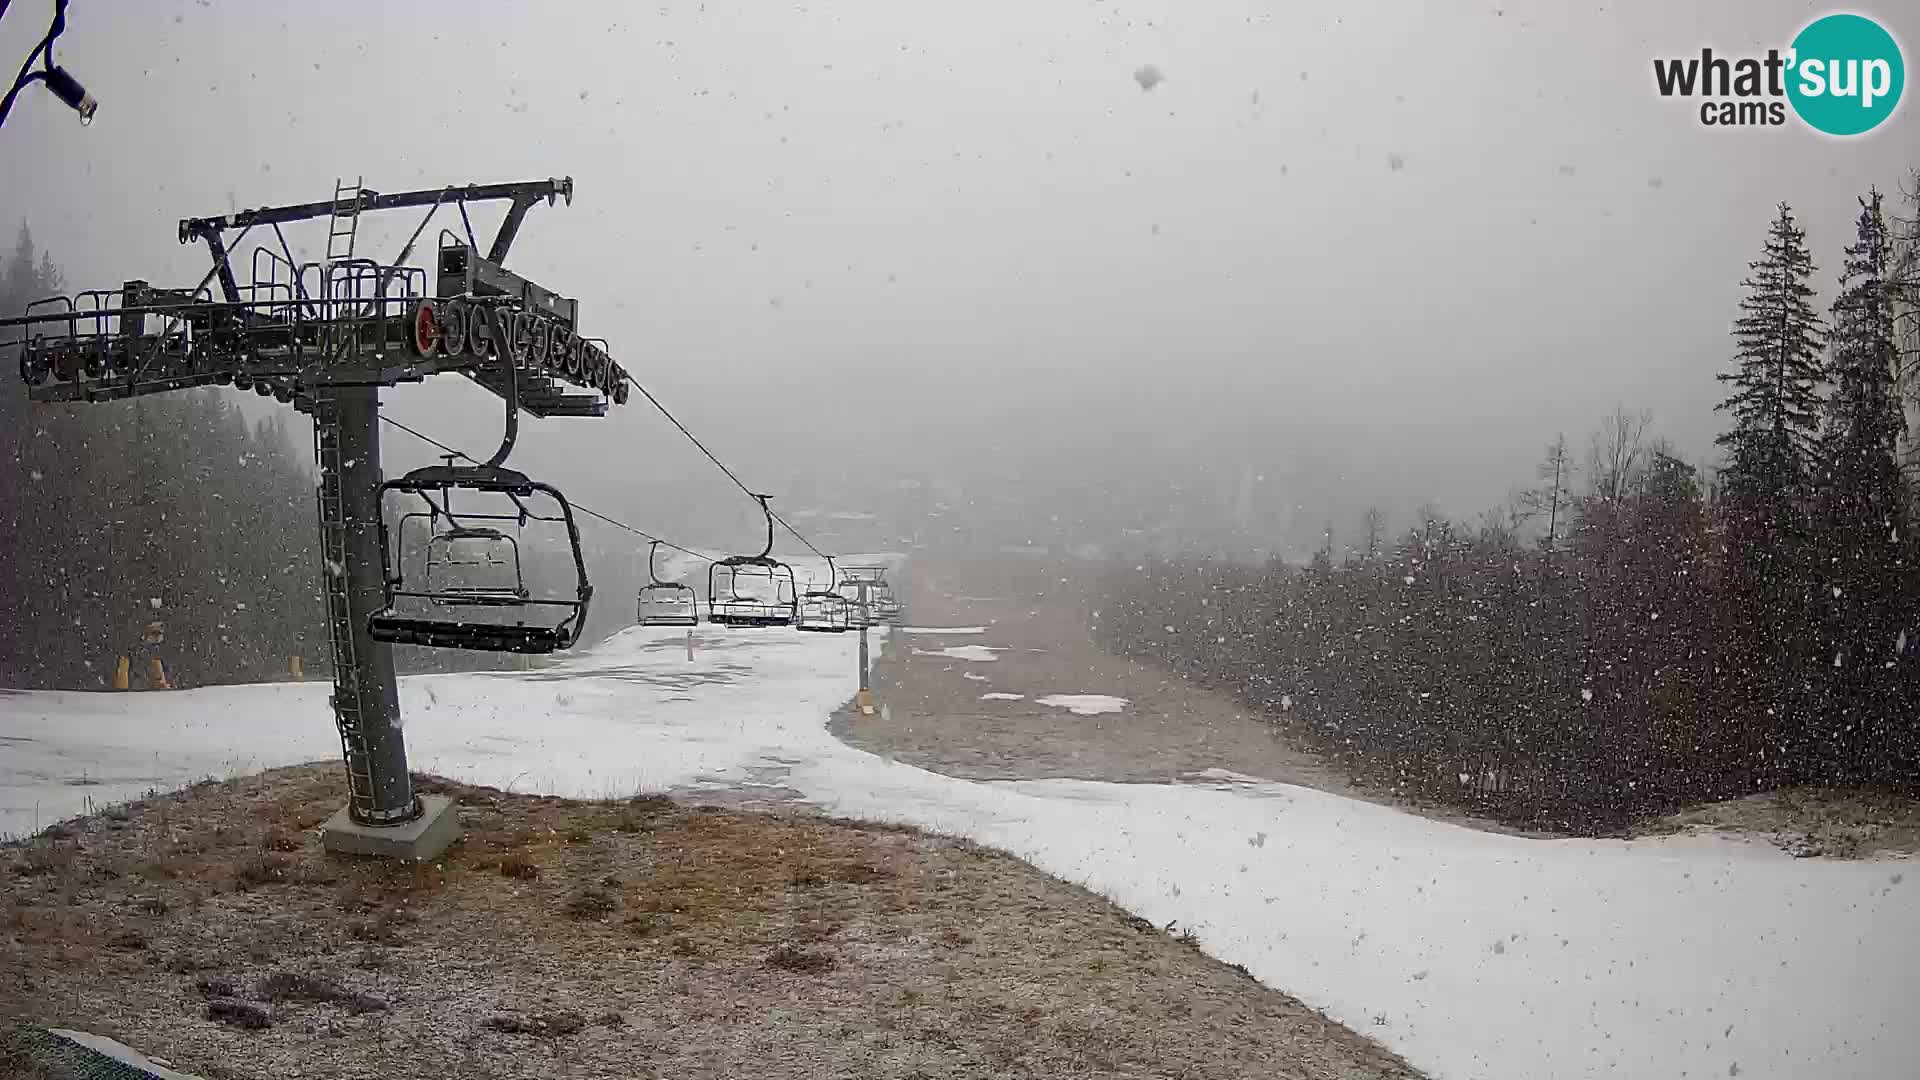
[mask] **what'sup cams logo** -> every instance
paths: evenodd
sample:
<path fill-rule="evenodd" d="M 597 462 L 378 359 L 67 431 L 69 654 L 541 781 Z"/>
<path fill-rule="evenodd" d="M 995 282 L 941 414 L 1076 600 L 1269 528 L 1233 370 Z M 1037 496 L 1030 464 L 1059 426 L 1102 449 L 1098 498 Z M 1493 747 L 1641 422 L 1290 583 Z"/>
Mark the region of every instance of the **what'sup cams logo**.
<path fill-rule="evenodd" d="M 1699 99 L 1698 122 L 1709 127 L 1779 126 L 1787 123 L 1788 107 L 1810 128 L 1831 136 L 1862 135 L 1882 125 L 1897 109 L 1904 87 L 1904 64 L 1899 44 L 1880 23 L 1858 14 L 1838 13 L 1817 18 L 1799 31 L 1787 49 L 1769 49 L 1764 56 L 1726 57 L 1704 47 L 1698 56 L 1654 59 L 1655 84 L 1661 97 Z"/>

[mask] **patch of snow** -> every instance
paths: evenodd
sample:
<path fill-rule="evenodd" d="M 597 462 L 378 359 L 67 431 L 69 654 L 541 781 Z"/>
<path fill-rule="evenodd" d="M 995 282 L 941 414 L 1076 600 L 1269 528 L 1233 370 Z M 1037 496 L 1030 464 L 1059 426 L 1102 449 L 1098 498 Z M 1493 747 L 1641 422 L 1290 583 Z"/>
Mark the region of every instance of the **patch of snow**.
<path fill-rule="evenodd" d="M 198 1076 L 175 1071 L 141 1054 L 137 1051 L 111 1038 L 71 1029 L 47 1028 L 50 1033 L 77 1044 L 102 1055 L 142 1071 L 154 1080 L 201 1080 Z"/>
<path fill-rule="evenodd" d="M 1037 699 L 1038 704 L 1064 708 L 1078 715 L 1090 715 L 1120 712 L 1128 703 L 1128 699 L 1106 695 L 1090 694 L 1067 694 L 1063 695 L 1051 695 Z"/>
<path fill-rule="evenodd" d="M 915 648 L 911 651 L 916 655 L 937 656 L 975 662 L 991 662 L 997 660 L 995 647 L 973 645 L 951 647 L 939 650 L 923 650 Z"/>
<path fill-rule="evenodd" d="M 970 672 L 963 672 L 962 675 L 963 678 L 975 681 L 991 681 L 987 676 L 975 674 Z"/>
<path fill-rule="evenodd" d="M 988 628 L 981 626 L 970 626 L 968 627 L 908 627 L 900 628 L 899 632 L 908 635 L 969 635 L 984 634 Z"/>
<path fill-rule="evenodd" d="M 1218 767 L 1211 767 L 1189 775 L 1194 779 L 1216 781 L 1237 784 L 1264 784 L 1271 783 L 1263 778 Z"/>
<path fill-rule="evenodd" d="M 981 695 L 981 700 L 1022 700 L 1024 695 L 1014 693 L 998 692 L 990 692 L 985 694 Z"/>

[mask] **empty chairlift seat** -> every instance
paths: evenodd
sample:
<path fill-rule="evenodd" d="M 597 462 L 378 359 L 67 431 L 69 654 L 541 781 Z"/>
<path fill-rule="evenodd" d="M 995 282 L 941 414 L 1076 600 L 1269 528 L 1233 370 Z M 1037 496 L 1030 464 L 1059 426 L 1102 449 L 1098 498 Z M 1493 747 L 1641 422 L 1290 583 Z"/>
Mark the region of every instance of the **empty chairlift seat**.
<path fill-rule="evenodd" d="M 853 626 L 852 606 L 845 596 L 834 588 L 837 576 L 832 558 L 828 557 L 828 573 L 825 587 L 811 588 L 801 594 L 797 603 L 795 625 L 798 630 L 813 632 L 834 633 L 845 632 Z"/>
<path fill-rule="evenodd" d="M 898 621 L 902 613 L 902 609 L 885 577 L 886 567 L 868 566 L 864 567 L 846 567 L 837 590 L 849 600 L 851 624 L 869 626 Z"/>
<path fill-rule="evenodd" d="M 766 518 L 766 543 L 759 554 L 730 556 L 710 564 L 708 579 L 709 621 L 716 624 L 737 627 L 789 626 L 794 622 L 798 597 L 794 574 L 790 566 L 771 557 L 773 542 L 773 519 L 766 495 L 755 495 Z"/>
<path fill-rule="evenodd" d="M 496 465 L 458 466 L 450 464 L 420 468 L 381 485 L 384 605 L 367 620 L 373 639 L 396 644 L 523 653 L 547 653 L 572 647 L 584 624 L 592 591 L 571 506 L 557 489 Z"/>
<path fill-rule="evenodd" d="M 681 583 L 664 581 L 658 575 L 655 569 L 655 558 L 660 541 L 655 540 L 649 549 L 648 566 L 649 583 L 639 590 L 638 599 L 637 624 L 643 626 L 692 627 L 699 623 L 698 596 L 694 589 Z"/>

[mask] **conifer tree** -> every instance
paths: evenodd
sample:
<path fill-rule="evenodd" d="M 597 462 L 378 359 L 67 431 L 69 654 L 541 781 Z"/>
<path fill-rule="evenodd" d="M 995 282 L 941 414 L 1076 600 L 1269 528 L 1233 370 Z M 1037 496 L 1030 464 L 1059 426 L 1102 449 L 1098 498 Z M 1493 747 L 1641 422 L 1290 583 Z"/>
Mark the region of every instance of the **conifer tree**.
<path fill-rule="evenodd" d="M 1818 438 L 1824 326 L 1812 303 L 1813 260 L 1789 206 L 1783 202 L 1770 228 L 1762 257 L 1751 264 L 1733 334 L 1737 346 L 1733 369 L 1716 376 L 1733 388 L 1717 409 L 1731 414 L 1735 425 L 1716 441 L 1729 452 L 1724 475 L 1731 533 L 1737 544 L 1748 549 L 1736 553 L 1742 560 L 1772 560 L 1799 534 L 1811 490 Z"/>
<path fill-rule="evenodd" d="M 1826 377 L 1832 388 L 1823 428 L 1820 503 L 1821 587 L 1813 593 L 1824 606 L 1821 624 L 1830 660 L 1826 733 L 1819 742 L 1833 769 L 1849 779 L 1866 779 L 1880 766 L 1895 714 L 1904 712 L 1895 701 L 1911 676 L 1898 669 L 1897 643 L 1910 615 L 1911 572 L 1905 569 L 1910 547 L 1903 519 L 1906 500 L 1897 456 L 1907 423 L 1899 392 L 1893 298 L 1888 279 L 1893 244 L 1877 191 L 1860 200 L 1855 242 L 1848 246 L 1833 312 L 1833 333 Z"/>
<path fill-rule="evenodd" d="M 1715 695 L 1749 705 L 1729 731 L 1737 746 L 1727 763 L 1735 774 L 1760 787 L 1794 782 L 1815 743 L 1823 715 L 1820 645 L 1814 633 L 1826 612 L 1811 596 L 1814 558 L 1809 529 L 1819 445 L 1824 327 L 1812 303 L 1813 261 L 1789 207 L 1782 203 L 1769 231 L 1762 257 L 1752 263 L 1733 331 L 1736 347 L 1733 368 L 1717 376 L 1733 390 L 1717 408 L 1732 415 L 1734 426 L 1716 441 L 1727 450 L 1719 508 L 1722 539 Z"/>
<path fill-rule="evenodd" d="M 1833 329 L 1826 381 L 1833 387 L 1822 433 L 1824 523 L 1844 534 L 1867 529 L 1890 535 L 1900 509 L 1901 482 L 1896 453 L 1906 425 L 1896 382 L 1898 354 L 1887 276 L 1892 245 L 1879 194 L 1876 190 L 1862 199 L 1855 242 L 1846 249 L 1846 261 L 1839 279 L 1840 293 L 1833 306 Z"/>

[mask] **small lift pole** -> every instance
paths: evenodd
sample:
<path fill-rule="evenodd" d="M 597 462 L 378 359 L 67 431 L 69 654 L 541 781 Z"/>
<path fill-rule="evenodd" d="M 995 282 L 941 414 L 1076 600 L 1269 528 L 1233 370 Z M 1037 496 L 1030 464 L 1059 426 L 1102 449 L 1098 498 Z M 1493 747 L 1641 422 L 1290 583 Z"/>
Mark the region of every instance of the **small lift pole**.
<path fill-rule="evenodd" d="M 859 642 L 859 675 L 857 703 L 862 713 L 870 716 L 873 712 L 872 696 L 869 681 L 870 675 L 868 627 L 871 622 L 868 600 L 868 583 L 863 580 L 858 582 Z"/>

